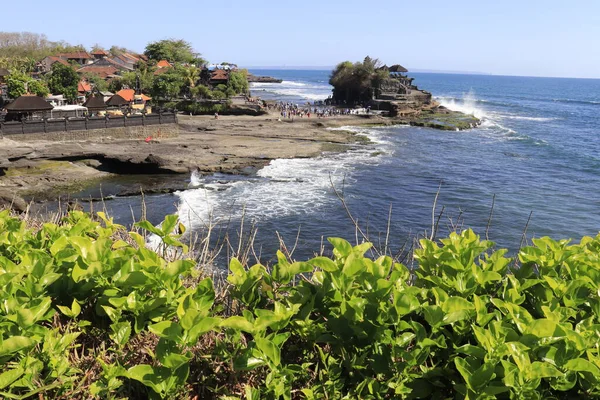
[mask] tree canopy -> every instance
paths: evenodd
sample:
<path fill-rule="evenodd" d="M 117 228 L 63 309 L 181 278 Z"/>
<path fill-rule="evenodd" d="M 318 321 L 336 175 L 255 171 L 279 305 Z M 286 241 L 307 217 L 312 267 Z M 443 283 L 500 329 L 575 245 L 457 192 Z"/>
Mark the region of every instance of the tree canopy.
<path fill-rule="evenodd" d="M 196 53 L 190 43 L 181 39 L 167 39 L 149 43 L 146 47 L 144 54 L 151 60 L 157 61 L 166 60 L 172 63 L 194 64 L 198 65 L 204 62 L 199 53 Z"/>
<path fill-rule="evenodd" d="M 47 35 L 27 32 L 0 32 L 0 58 L 30 58 L 35 60 L 39 60 L 47 56 L 67 52 L 86 50 L 80 45 L 74 46 L 63 41 L 55 42 L 48 40 Z"/>
<path fill-rule="evenodd" d="M 65 99 L 70 102 L 74 102 L 77 98 L 78 91 L 77 93 L 78 84 L 80 79 L 78 74 L 71 66 L 67 66 L 59 63 L 54 63 L 48 78 L 48 87 L 53 94 L 60 94 L 64 95 Z"/>
<path fill-rule="evenodd" d="M 48 87 L 43 82 L 35 80 L 25 73 L 18 71 L 13 71 L 6 79 L 7 88 L 9 97 L 14 99 L 27 93 L 28 92 L 41 97 L 46 97 L 49 93 Z"/>
<path fill-rule="evenodd" d="M 333 96 L 334 100 L 348 104 L 367 102 L 373 98 L 373 89 L 378 86 L 379 82 L 387 77 L 389 72 L 377 69 L 382 65 L 378 59 L 373 59 L 368 56 L 363 61 L 354 63 L 347 61 L 338 64 L 331 74 L 329 82 L 333 87 Z"/>

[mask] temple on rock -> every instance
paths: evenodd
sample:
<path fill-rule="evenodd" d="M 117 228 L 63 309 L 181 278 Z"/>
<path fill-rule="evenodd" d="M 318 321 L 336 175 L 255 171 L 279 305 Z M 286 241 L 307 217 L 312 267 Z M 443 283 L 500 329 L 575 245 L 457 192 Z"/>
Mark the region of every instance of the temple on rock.
<path fill-rule="evenodd" d="M 389 77 L 381 81 L 378 86 L 374 88 L 374 97 L 375 101 L 379 100 L 396 102 L 413 105 L 417 105 L 430 104 L 432 97 L 431 93 L 420 89 L 412 83 L 414 78 L 411 78 L 404 74 L 409 71 L 401 65 L 397 64 L 390 67 L 384 66 L 377 70 L 389 71 Z"/>

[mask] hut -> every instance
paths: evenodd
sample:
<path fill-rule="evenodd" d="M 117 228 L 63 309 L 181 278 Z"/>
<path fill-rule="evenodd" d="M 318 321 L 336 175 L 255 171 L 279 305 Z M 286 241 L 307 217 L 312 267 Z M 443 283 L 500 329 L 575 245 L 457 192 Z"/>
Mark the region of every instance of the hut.
<path fill-rule="evenodd" d="M 117 93 L 109 98 L 106 102 L 107 109 L 111 111 L 106 111 L 110 114 L 117 115 L 123 115 L 123 109 L 129 108 L 130 103 Z"/>
<path fill-rule="evenodd" d="M 107 106 L 104 101 L 104 97 L 100 94 L 101 95 L 89 96 L 83 106 L 87 108 L 89 112 L 94 114 L 99 113 L 106 110 Z"/>
<path fill-rule="evenodd" d="M 408 70 L 402 66 L 398 64 L 394 64 L 396 65 L 393 65 L 388 69 L 391 75 L 401 75 L 408 72 Z"/>
<path fill-rule="evenodd" d="M 19 97 L 5 107 L 8 113 L 6 119 L 8 121 L 19 121 L 23 119 L 41 117 L 45 116 L 46 112 L 55 108 L 41 97 L 33 95 L 27 94 Z"/>

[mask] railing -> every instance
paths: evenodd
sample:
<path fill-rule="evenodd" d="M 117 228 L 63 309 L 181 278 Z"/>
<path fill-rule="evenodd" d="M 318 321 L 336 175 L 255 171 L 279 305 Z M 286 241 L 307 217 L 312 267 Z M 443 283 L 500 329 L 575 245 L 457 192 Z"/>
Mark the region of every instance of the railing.
<path fill-rule="evenodd" d="M 77 118 L 69 117 L 54 119 L 46 119 L 17 122 L 4 122 L 0 123 L 0 135 L 33 134 L 57 132 L 63 132 L 113 128 L 143 126 L 166 124 L 172 124 L 177 122 L 176 114 L 172 113 L 162 113 L 160 114 L 155 114 L 135 116 Z"/>

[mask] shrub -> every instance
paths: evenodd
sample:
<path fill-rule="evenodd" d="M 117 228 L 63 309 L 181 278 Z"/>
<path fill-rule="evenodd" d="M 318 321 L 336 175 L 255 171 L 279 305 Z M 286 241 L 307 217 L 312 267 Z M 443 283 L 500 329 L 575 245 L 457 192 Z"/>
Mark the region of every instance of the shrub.
<path fill-rule="evenodd" d="M 96 218 L 81 212 L 71 212 L 62 222 L 33 229 L 4 211 L 0 215 L 0 397 L 25 398 L 45 394 L 52 398 L 188 398 L 195 395 L 201 398 L 291 399 L 362 398 L 504 398 L 509 399 L 594 398 L 599 396 L 600 237 L 583 239 L 576 245 L 543 237 L 519 252 L 517 263 L 469 230 L 453 234 L 438 243 L 423 239 L 415 257 L 419 266 L 413 271 L 385 256 L 374 259 L 365 256 L 372 245 L 365 243 L 356 246 L 332 237 L 333 257 L 317 257 L 305 262 L 291 262 L 279 251 L 277 263 L 270 268 L 259 264 L 247 268 L 233 258 L 223 300 L 217 301 L 212 279 L 201 277 L 193 261 L 182 256 L 171 262 L 146 248 L 144 237 L 115 224 L 100 212 Z M 144 221 L 136 225 L 159 238 L 164 246 L 178 248 L 184 255 L 188 250 L 171 231 L 184 231 L 176 216 L 168 216 L 158 228 Z"/>

